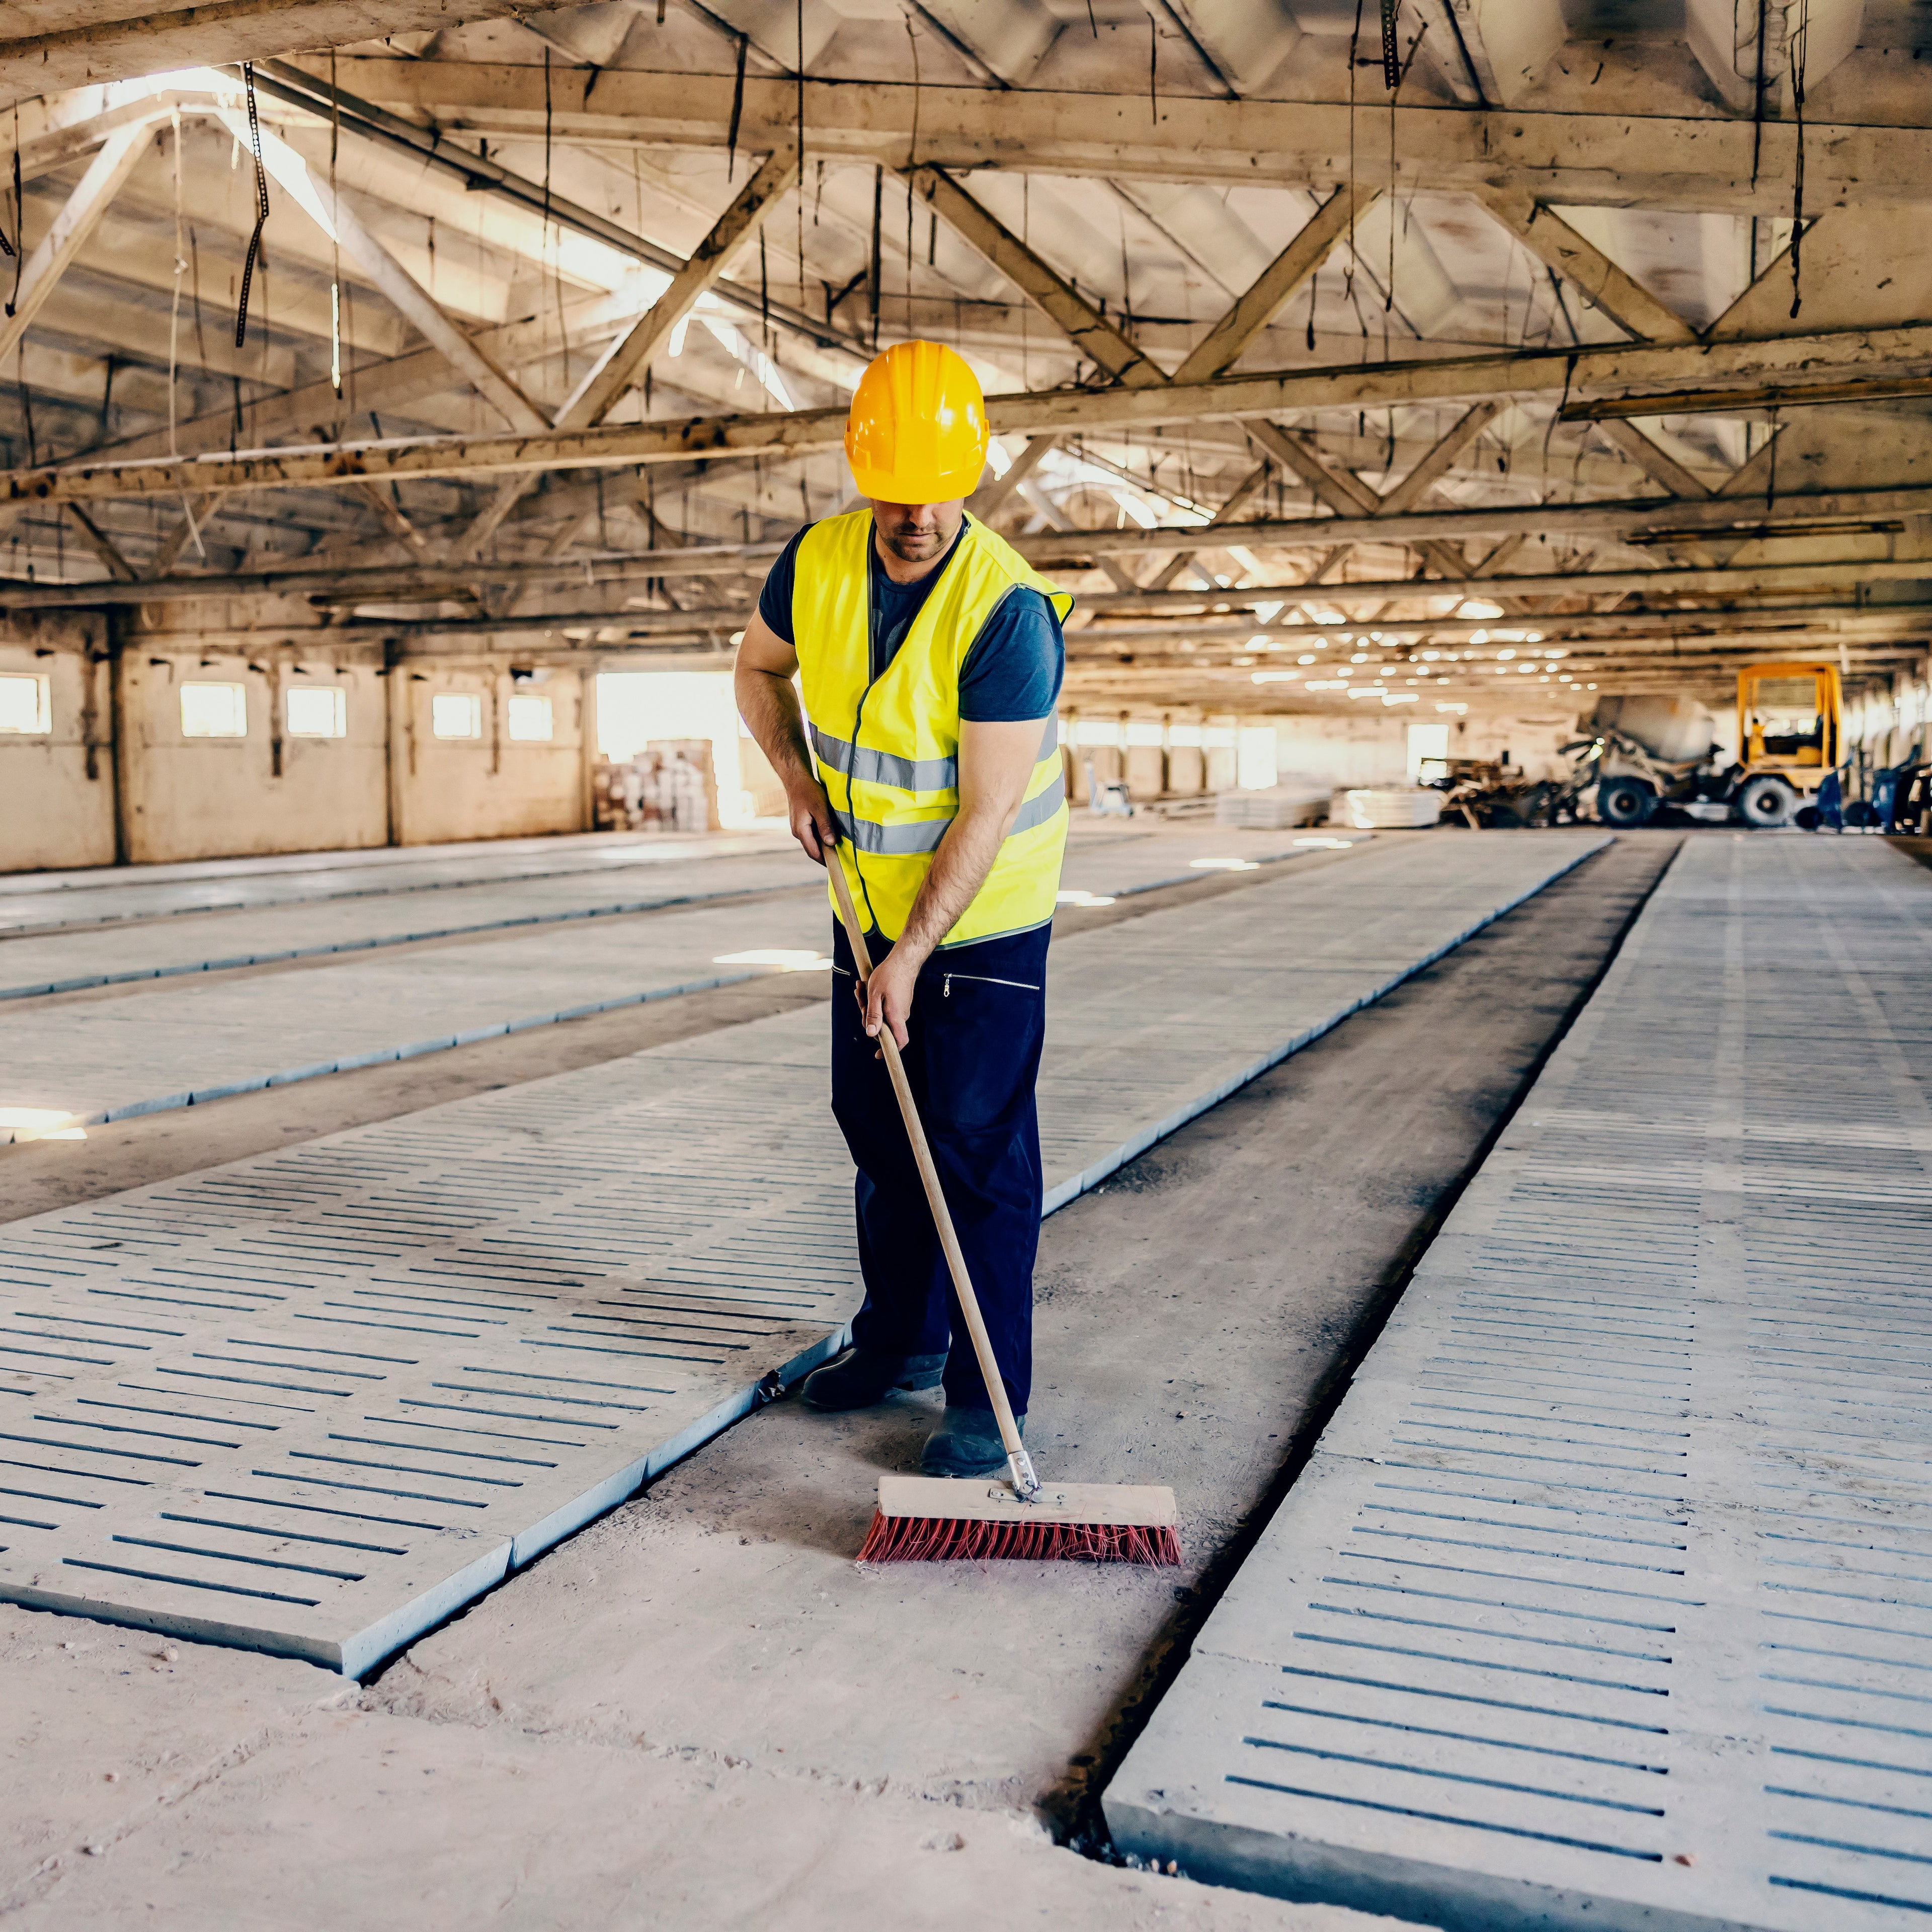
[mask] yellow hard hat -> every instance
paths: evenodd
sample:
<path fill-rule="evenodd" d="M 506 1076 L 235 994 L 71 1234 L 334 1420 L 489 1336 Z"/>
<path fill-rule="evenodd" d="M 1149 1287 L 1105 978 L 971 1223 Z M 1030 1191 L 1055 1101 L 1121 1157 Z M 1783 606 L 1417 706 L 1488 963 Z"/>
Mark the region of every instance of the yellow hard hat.
<path fill-rule="evenodd" d="M 965 497 L 979 487 L 991 439 L 981 387 L 969 366 L 956 351 L 940 343 L 915 340 L 896 344 L 877 357 L 866 369 L 852 398 L 844 442 L 857 490 L 868 499 L 904 504 L 940 503 Z"/>

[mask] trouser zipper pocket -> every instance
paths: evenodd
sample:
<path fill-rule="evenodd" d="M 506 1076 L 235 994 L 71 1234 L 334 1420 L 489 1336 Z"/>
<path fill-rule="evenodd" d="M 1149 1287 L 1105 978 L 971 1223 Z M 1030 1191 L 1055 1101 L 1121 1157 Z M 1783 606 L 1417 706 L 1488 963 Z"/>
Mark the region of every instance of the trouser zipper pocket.
<path fill-rule="evenodd" d="M 995 985 L 1035 992 L 1042 990 L 1038 985 L 986 975 L 958 974 L 949 972 L 942 976 L 942 997 L 950 997 L 952 985 L 956 979 L 963 983 L 976 983 Z"/>

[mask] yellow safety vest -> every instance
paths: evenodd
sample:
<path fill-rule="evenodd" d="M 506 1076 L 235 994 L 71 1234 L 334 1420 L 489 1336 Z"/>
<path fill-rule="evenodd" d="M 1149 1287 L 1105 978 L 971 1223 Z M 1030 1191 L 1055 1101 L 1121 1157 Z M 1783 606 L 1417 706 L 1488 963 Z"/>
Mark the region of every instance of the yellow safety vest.
<path fill-rule="evenodd" d="M 841 856 L 860 909 L 889 939 L 901 935 L 938 845 L 958 808 L 959 675 L 969 652 L 999 604 L 1016 587 L 1031 587 L 1048 597 L 1064 622 L 1073 601 L 1035 573 L 1007 543 L 969 517 L 963 535 L 883 676 L 872 680 L 869 556 L 874 527 L 869 509 L 820 521 L 806 532 L 796 554 L 791 616 L 817 768 L 842 830 Z M 1051 716 L 1016 820 L 977 896 L 941 944 L 952 946 L 1036 927 L 1053 917 L 1068 822 L 1056 720 Z"/>

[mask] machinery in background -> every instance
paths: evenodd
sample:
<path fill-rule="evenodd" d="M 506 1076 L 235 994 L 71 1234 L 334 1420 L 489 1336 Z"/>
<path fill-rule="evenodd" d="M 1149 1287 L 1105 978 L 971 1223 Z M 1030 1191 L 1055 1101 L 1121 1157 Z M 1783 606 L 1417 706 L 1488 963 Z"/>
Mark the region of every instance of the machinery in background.
<path fill-rule="evenodd" d="M 1444 822 L 1453 823 L 1458 817 L 1472 830 L 1538 828 L 1578 821 L 1583 815 L 1581 801 L 1594 772 L 1582 760 L 1566 778 L 1530 779 L 1521 766 L 1507 764 L 1507 752 L 1502 760 L 1453 758 L 1444 761 L 1443 775 L 1432 782 L 1446 794 L 1443 806 Z"/>
<path fill-rule="evenodd" d="M 1593 734 L 1564 748 L 1578 752 L 1577 790 L 1595 784 L 1597 816 L 1606 825 L 1624 829 L 1646 824 L 1664 806 L 1700 820 L 1774 827 L 1786 825 L 1835 773 L 1842 755 L 1842 692 L 1837 667 L 1816 662 L 1767 662 L 1744 666 L 1738 673 L 1738 759 L 1727 764 L 1714 739 L 1715 718 L 1706 707 L 1689 697 L 1628 696 L 1601 700 L 1585 728 Z"/>
<path fill-rule="evenodd" d="M 1741 764 L 1735 802 L 1738 816 L 1753 824 L 1778 825 L 1790 822 L 1802 802 L 1801 794 L 1815 794 L 1843 759 L 1842 692 L 1838 668 L 1821 663 L 1768 663 L 1745 666 L 1738 671 L 1738 699 Z"/>

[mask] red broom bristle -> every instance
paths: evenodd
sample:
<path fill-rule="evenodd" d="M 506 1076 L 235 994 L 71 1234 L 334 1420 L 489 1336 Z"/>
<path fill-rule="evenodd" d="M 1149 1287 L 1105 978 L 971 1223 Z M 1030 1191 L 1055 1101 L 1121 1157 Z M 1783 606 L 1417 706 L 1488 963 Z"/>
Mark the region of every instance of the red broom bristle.
<path fill-rule="evenodd" d="M 1183 1560 L 1177 1531 L 1174 1528 L 1047 1521 L 990 1520 L 890 1516 L 876 1513 L 857 1559 L 860 1562 L 997 1559 L 1126 1561 L 1157 1566 L 1177 1566 Z"/>

